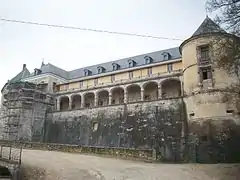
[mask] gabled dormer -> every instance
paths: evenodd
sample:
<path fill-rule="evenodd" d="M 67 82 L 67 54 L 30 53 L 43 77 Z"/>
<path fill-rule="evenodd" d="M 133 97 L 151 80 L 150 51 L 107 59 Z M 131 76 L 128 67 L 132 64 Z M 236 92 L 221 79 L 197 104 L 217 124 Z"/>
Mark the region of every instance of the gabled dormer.
<path fill-rule="evenodd" d="M 163 56 L 163 60 L 170 60 L 171 58 L 171 54 L 167 52 L 163 52 L 162 54 Z"/>
<path fill-rule="evenodd" d="M 102 66 L 98 66 L 97 68 L 98 74 L 103 73 L 107 70 L 103 67 Z"/>
<path fill-rule="evenodd" d="M 113 71 L 118 70 L 120 69 L 120 65 L 116 63 L 112 63 Z"/>
<path fill-rule="evenodd" d="M 152 57 L 148 56 L 146 56 L 144 57 L 145 61 L 145 64 L 149 64 L 153 62 L 153 61 Z"/>
<path fill-rule="evenodd" d="M 129 68 L 134 67 L 136 66 L 136 62 L 134 60 L 130 59 L 128 61 Z"/>
<path fill-rule="evenodd" d="M 89 76 L 93 73 L 89 70 L 87 69 L 84 69 L 84 76 Z"/>

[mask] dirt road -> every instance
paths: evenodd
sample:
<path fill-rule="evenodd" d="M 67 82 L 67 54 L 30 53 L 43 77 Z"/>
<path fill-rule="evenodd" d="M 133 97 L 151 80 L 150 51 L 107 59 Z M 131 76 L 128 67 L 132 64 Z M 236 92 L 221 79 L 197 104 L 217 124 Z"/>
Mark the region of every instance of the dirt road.
<path fill-rule="evenodd" d="M 29 165 L 45 169 L 47 172 L 47 178 L 42 178 L 38 177 L 38 179 L 48 179 L 50 180 L 55 179 L 64 180 L 62 179 L 71 180 L 208 180 L 212 179 L 217 180 L 236 180 L 240 179 L 240 165 L 229 165 L 223 164 L 209 165 L 187 164 L 158 164 L 129 161 L 117 159 L 100 157 L 85 155 L 56 152 L 50 151 L 28 150 L 24 150 L 22 158 L 24 165 Z"/>

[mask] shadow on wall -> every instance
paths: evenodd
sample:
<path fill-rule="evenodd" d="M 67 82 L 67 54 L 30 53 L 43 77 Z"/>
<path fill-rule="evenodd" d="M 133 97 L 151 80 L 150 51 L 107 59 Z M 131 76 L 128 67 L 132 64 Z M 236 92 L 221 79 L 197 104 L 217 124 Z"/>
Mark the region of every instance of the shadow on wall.
<path fill-rule="evenodd" d="M 214 163 L 222 162 L 231 163 L 240 162 L 240 145 L 239 141 L 240 137 L 240 126 L 236 124 L 233 120 L 229 119 L 223 120 L 216 120 L 218 121 L 208 120 L 204 121 L 202 124 L 198 123 L 193 123 L 189 124 L 189 129 L 191 130 L 189 136 L 189 151 L 190 159 L 195 162 L 202 163 L 207 163 L 205 162 Z"/>
<path fill-rule="evenodd" d="M 86 116 L 76 117 L 77 116 L 64 119 L 59 119 L 55 123 L 50 121 L 46 123 L 47 135 L 46 142 L 68 144 L 75 144 L 83 146 L 98 146 L 107 147 L 126 148 L 149 149 L 156 149 L 161 155 L 171 159 L 180 159 L 180 152 L 182 125 L 182 111 L 181 104 L 176 108 L 163 109 L 159 107 L 154 110 L 151 109 L 143 111 L 137 111 L 133 113 L 118 112 L 120 113 L 114 117 L 109 118 L 102 113 L 98 114 L 97 118 L 91 118 Z"/>
<path fill-rule="evenodd" d="M 12 177 L 11 173 L 8 168 L 1 166 L 0 167 L 0 179 L 9 179 L 10 180 Z"/>

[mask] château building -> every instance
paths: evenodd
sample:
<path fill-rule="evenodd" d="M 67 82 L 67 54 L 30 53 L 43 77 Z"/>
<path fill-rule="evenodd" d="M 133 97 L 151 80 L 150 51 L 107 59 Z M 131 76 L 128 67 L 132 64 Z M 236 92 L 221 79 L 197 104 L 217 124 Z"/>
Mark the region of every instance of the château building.
<path fill-rule="evenodd" d="M 210 121 L 219 128 L 223 128 L 222 124 L 227 121 L 239 124 L 239 111 L 236 105 L 229 97 L 226 101 L 226 94 L 232 95 L 225 89 L 238 81 L 237 77 L 229 74 L 223 69 L 217 68 L 214 63 L 217 59 L 214 53 L 217 47 L 211 43 L 215 38 L 237 38 L 222 29 L 207 16 L 198 29 L 178 47 L 158 51 L 122 59 L 69 71 L 64 70 L 49 63 L 43 64 L 31 74 L 24 63 L 21 72 L 4 86 L 2 94 L 8 85 L 19 81 L 32 83 L 36 85 L 41 85 L 42 91 L 53 98 L 54 103 L 48 117 L 51 123 L 46 131 L 48 133 L 46 141 L 50 142 L 69 143 L 96 146 L 107 146 L 145 148 L 151 148 L 164 145 L 167 150 L 164 156 L 171 157 L 174 151 L 173 144 L 177 144 L 179 150 L 181 145 L 181 139 L 188 133 L 197 134 L 198 141 L 208 142 L 209 128 L 203 124 Z M 156 134 L 156 129 L 166 128 L 171 130 L 160 130 Z M 27 139 L 32 140 L 31 133 Z M 40 127 L 44 125 L 37 123 Z"/>

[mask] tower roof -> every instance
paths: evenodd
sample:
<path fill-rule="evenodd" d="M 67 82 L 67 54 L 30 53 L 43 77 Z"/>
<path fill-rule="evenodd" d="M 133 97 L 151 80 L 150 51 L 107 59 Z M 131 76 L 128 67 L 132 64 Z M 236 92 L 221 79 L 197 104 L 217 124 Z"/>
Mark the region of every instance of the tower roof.
<path fill-rule="evenodd" d="M 225 31 L 211 19 L 207 16 L 200 26 L 199 27 L 193 34 L 192 37 L 204 34 L 211 33 L 217 33 L 215 32 L 222 33 L 226 33 L 226 31 Z"/>
<path fill-rule="evenodd" d="M 15 77 L 10 80 L 11 83 L 20 81 L 24 78 L 30 75 L 30 73 L 28 69 L 27 69 L 25 64 L 24 63 L 22 71 L 15 76 Z"/>

